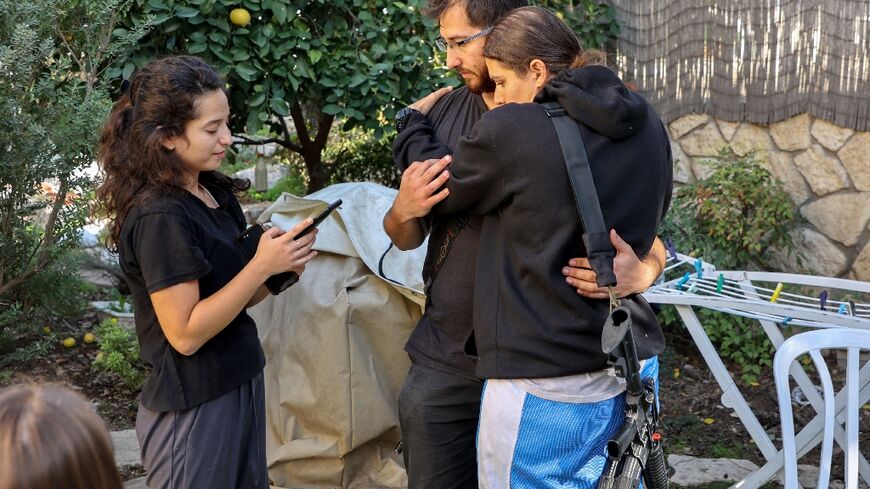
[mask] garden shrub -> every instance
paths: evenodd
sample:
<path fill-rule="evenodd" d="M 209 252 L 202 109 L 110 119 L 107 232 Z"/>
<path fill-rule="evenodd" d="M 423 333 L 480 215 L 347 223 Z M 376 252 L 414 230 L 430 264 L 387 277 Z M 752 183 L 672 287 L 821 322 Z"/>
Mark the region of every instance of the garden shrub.
<path fill-rule="evenodd" d="M 761 163 L 754 152 L 740 158 L 727 147 L 721 151 L 718 157 L 709 161 L 713 171 L 707 179 L 685 186 L 676 191 L 668 214 L 662 226 L 662 234 L 672 240 L 678 250 L 701 257 L 721 269 L 747 268 L 752 269 L 768 268 L 771 250 L 780 248 L 793 253 L 795 249 L 789 234 L 796 224 L 794 207 L 781 185 Z"/>
<path fill-rule="evenodd" d="M 105 370 L 118 375 L 129 388 L 140 389 L 144 381 L 146 372 L 144 366 L 139 358 L 139 348 L 136 336 L 133 332 L 121 326 L 115 318 L 109 318 L 102 321 L 96 329 L 97 340 L 100 347 L 100 352 L 94 362 L 94 368 Z"/>
<path fill-rule="evenodd" d="M 366 181 L 378 183 L 393 188 L 398 188 L 401 176 L 393 161 L 392 154 L 392 142 L 395 137 L 395 132 L 389 132 L 380 137 L 372 131 L 368 131 L 358 128 L 341 134 L 326 149 L 324 157 L 330 163 L 328 167 L 330 172 L 330 184 L 357 181 Z"/>
<path fill-rule="evenodd" d="M 5 358 L 16 353 L 2 348 L 21 349 L 20 355 L 32 350 L 27 340 L 41 338 L 34 334 L 46 320 L 65 316 L 74 317 L 80 315 L 82 286 L 68 257 L 78 247 L 79 233 L 88 213 L 92 174 L 84 170 L 92 165 L 100 130 L 111 106 L 103 70 L 119 50 L 134 43 L 142 31 L 116 32 L 111 19 L 122 17 L 129 2 L 122 0 L 0 0 L 0 114 L 0 224 L 0 309 L 5 312 L 0 320 L 0 352 Z"/>
<path fill-rule="evenodd" d="M 77 252 L 70 252 L 59 257 L 46 269 L 41 271 L 25 282 L 18 289 L 17 300 L 8 307 L 0 308 L 0 367 L 15 362 L 25 361 L 46 353 L 54 347 L 55 337 L 42 331 L 47 326 L 52 332 L 56 323 L 66 318 L 80 318 L 87 307 L 85 297 L 94 292 L 95 286 L 81 280 L 77 273 L 83 257 Z"/>
<path fill-rule="evenodd" d="M 673 241 L 676 248 L 682 252 L 700 257 L 722 269 L 763 269 L 768 267 L 770 250 L 777 248 L 794 253 L 794 246 L 789 233 L 796 224 L 795 212 L 790 200 L 780 184 L 761 163 L 754 152 L 740 158 L 727 147 L 716 158 L 711 160 L 712 172 L 707 179 L 682 187 L 675 193 L 670 210 L 662 226 L 662 236 Z M 742 379 L 749 384 L 755 382 L 762 368 L 771 366 L 773 347 L 756 321 L 703 308 L 697 308 L 699 319 L 721 356 L 734 362 L 740 367 Z M 665 306 L 659 316 L 664 326 L 671 327 L 680 323 L 676 310 L 671 306 Z"/>

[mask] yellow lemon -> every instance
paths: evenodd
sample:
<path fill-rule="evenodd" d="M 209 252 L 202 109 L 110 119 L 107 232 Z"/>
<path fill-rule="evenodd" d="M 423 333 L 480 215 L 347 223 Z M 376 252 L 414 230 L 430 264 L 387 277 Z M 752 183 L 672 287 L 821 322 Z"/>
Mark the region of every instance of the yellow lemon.
<path fill-rule="evenodd" d="M 235 8 L 230 13 L 230 21 L 235 25 L 243 27 L 248 25 L 251 20 L 251 15 L 246 9 L 242 8 Z"/>
<path fill-rule="evenodd" d="M 90 344 L 95 342 L 96 338 L 94 334 L 89 332 L 83 336 L 83 342 L 87 344 Z"/>
<path fill-rule="evenodd" d="M 51 333 L 51 328 L 47 325 L 43 327 L 43 332 L 47 334 Z"/>
<path fill-rule="evenodd" d="M 714 423 L 716 421 L 712 418 L 705 418 L 703 421 L 704 424 L 710 425 Z"/>
<path fill-rule="evenodd" d="M 102 361 L 104 357 L 104 353 L 101 351 L 99 352 L 98 352 L 95 358 L 95 361 L 99 363 L 100 362 Z"/>
<path fill-rule="evenodd" d="M 64 347 L 69 348 L 74 347 L 76 344 L 75 338 L 69 337 L 65 339 L 64 339 L 62 343 Z"/>

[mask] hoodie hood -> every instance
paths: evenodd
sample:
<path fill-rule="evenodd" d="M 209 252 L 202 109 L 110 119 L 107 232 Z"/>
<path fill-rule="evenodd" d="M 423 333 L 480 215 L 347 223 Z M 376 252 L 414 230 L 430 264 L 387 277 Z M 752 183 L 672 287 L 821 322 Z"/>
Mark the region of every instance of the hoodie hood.
<path fill-rule="evenodd" d="M 544 86 L 535 98 L 535 103 L 556 102 L 563 107 L 571 118 L 585 125 L 591 129 L 613 140 L 625 139 L 637 133 L 647 121 L 648 104 L 642 96 L 628 89 L 619 77 L 610 69 L 604 66 L 593 65 L 563 71 Z"/>

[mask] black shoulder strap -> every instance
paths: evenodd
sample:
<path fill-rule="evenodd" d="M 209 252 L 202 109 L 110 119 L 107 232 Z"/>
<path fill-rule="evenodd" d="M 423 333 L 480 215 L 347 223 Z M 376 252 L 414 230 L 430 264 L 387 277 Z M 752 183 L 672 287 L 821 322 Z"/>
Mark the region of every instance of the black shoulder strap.
<path fill-rule="evenodd" d="M 568 116 L 563 107 L 553 101 L 542 104 L 555 127 L 566 164 L 569 178 L 584 231 L 583 240 L 591 267 L 595 271 L 597 284 L 603 287 L 616 285 L 616 278 L 613 269 L 614 250 L 611 244 L 608 231 L 605 225 L 590 166 L 580 131 L 576 122 Z"/>

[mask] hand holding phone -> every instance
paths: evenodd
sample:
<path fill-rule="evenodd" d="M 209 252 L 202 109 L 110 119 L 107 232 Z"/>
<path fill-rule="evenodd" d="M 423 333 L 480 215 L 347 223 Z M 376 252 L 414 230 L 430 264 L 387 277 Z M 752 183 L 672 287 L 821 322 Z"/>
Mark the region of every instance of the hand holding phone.
<path fill-rule="evenodd" d="M 340 198 L 334 202 L 328 205 L 326 209 L 316 216 L 311 224 L 298 233 L 293 239 L 297 239 L 304 236 L 310 232 L 318 226 L 335 210 L 344 202 Z"/>
<path fill-rule="evenodd" d="M 236 240 L 241 249 L 243 254 L 248 262 L 253 258 L 256 253 L 260 239 L 267 229 L 266 225 L 254 224 L 248 228 L 238 236 Z M 272 294 L 276 295 L 285 290 L 294 284 L 299 281 L 299 276 L 294 270 L 273 275 L 266 280 L 265 284 Z M 340 199 L 331 204 L 322 212 L 315 217 L 313 222 L 298 233 L 292 238 L 295 240 L 309 233 L 325 220 L 328 215 L 342 204 L 342 200 Z"/>

